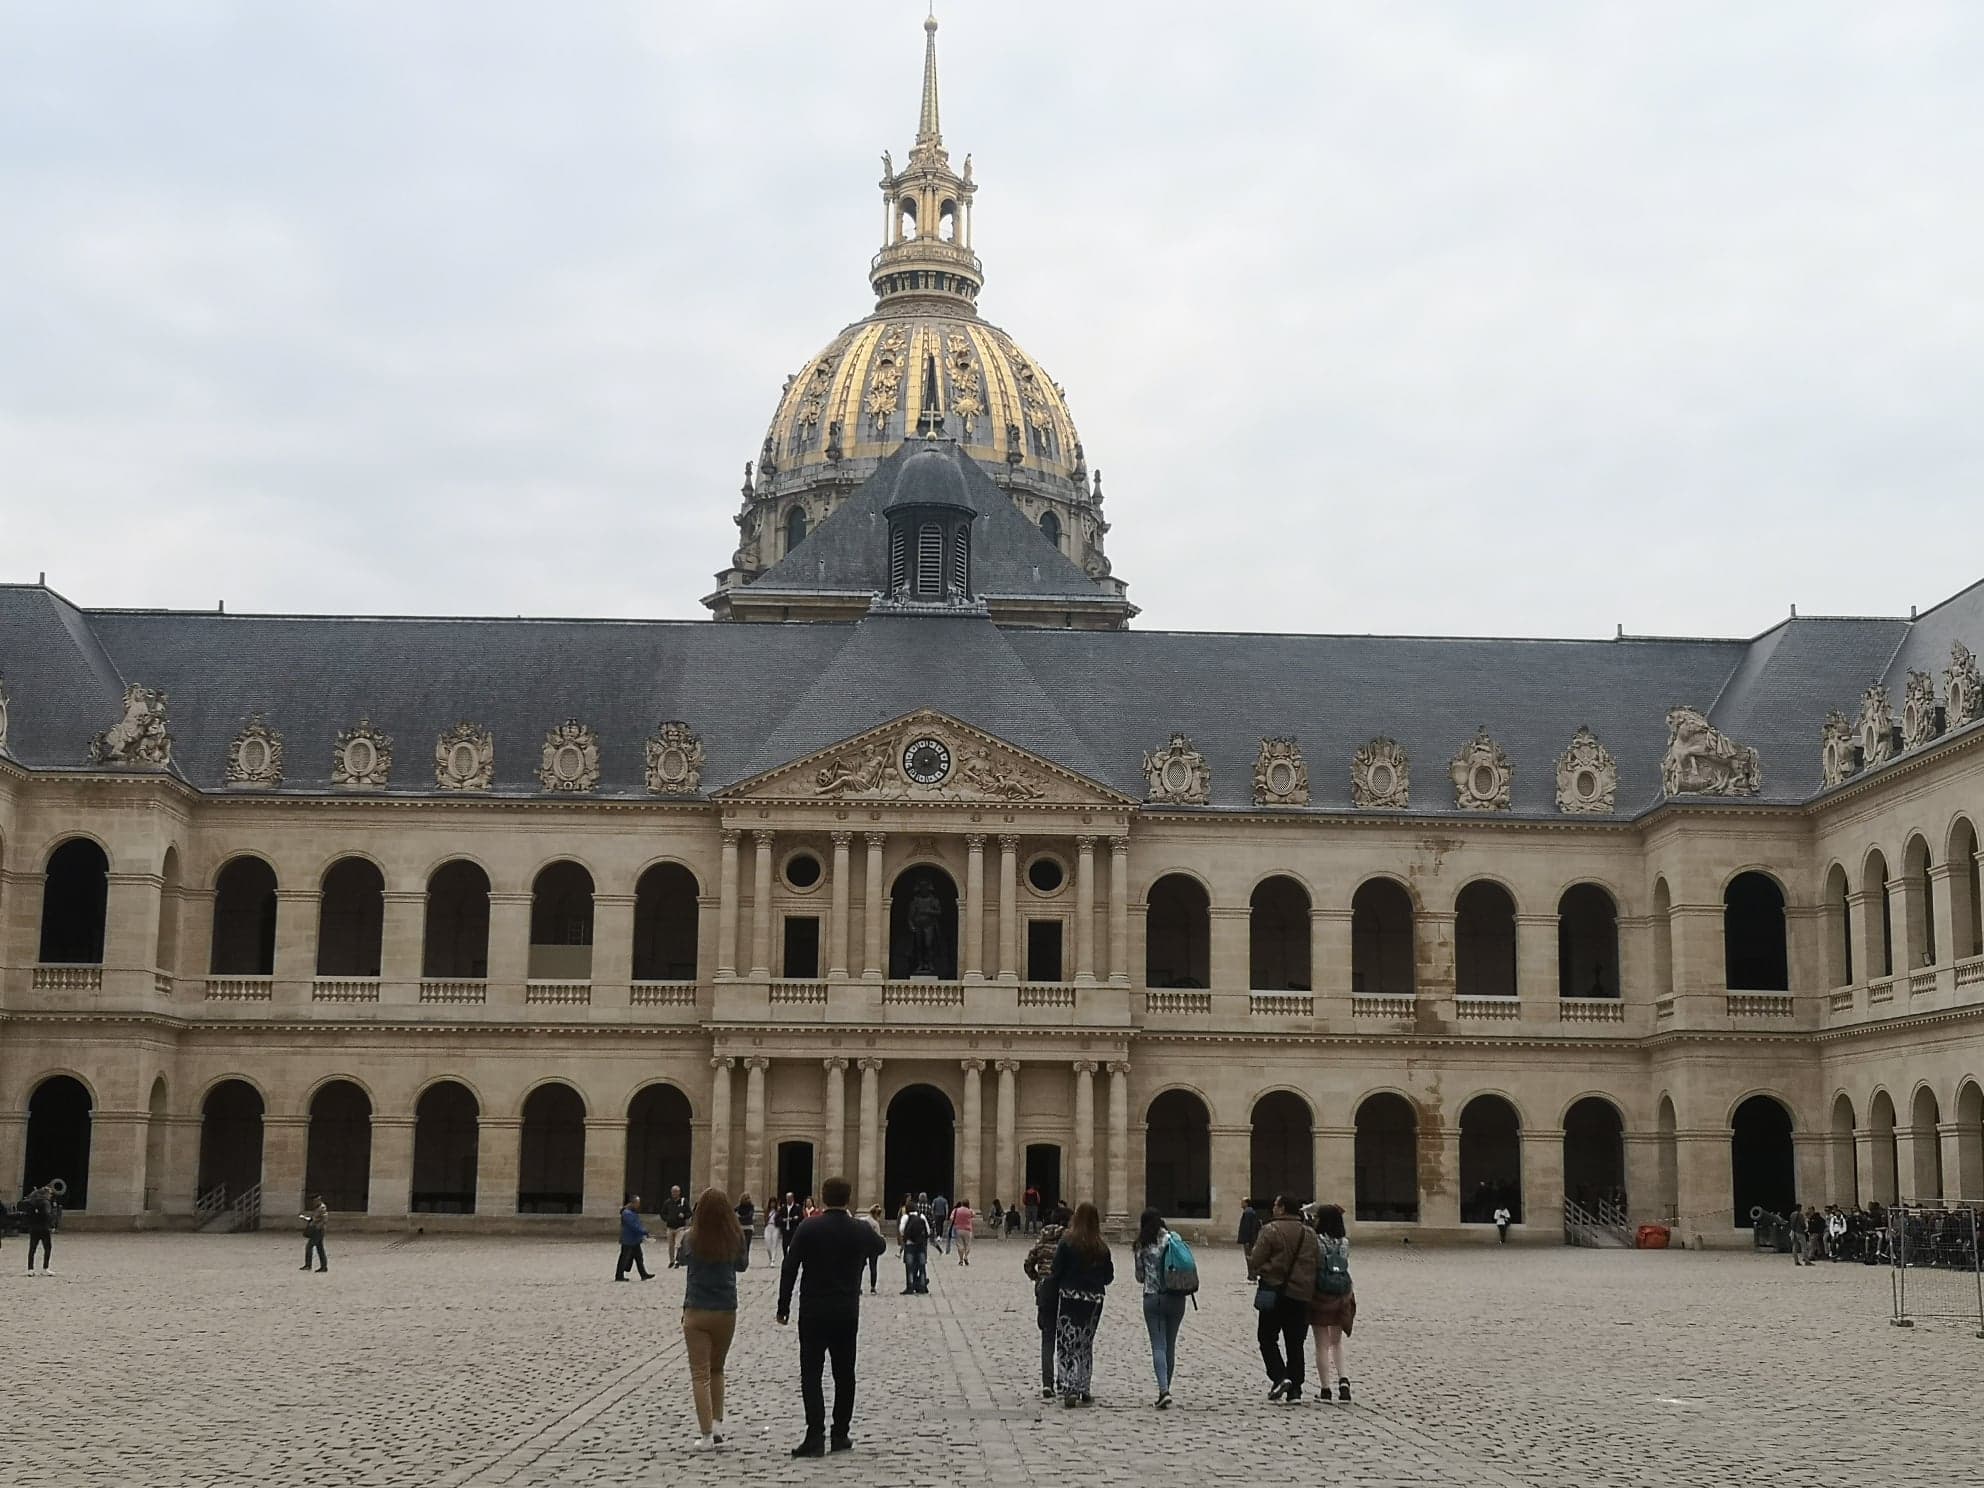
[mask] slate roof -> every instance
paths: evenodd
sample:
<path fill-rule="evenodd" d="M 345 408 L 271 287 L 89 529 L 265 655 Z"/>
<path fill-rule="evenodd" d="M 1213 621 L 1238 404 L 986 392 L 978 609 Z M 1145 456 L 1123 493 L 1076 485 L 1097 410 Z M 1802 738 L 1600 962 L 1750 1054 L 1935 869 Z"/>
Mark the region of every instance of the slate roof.
<path fill-rule="evenodd" d="M 942 500 L 970 508 L 977 515 L 972 534 L 973 592 L 987 598 L 1048 597 L 1119 602 L 1060 551 L 971 458 L 962 454 L 955 439 L 907 440 L 838 508 L 814 528 L 798 546 L 747 586 L 752 591 L 867 594 L 888 592 L 886 509 L 897 500 Z"/>
<path fill-rule="evenodd" d="M 1209 757 L 1215 810 L 1250 808 L 1252 769 L 1261 735 L 1297 735 L 1308 762 L 1315 808 L 1348 810 L 1350 755 L 1375 734 L 1395 737 L 1410 754 L 1415 813 L 1452 810 L 1447 763 L 1483 724 L 1513 757 L 1515 816 L 1554 819 L 1555 761 L 1579 725 L 1589 725 L 1619 761 L 1621 818 L 1656 805 L 1667 708 L 1680 702 L 1708 708 L 1717 727 L 1762 752 L 1765 802 L 1797 802 L 1818 794 L 1818 728 L 1828 708 L 1852 709 L 1870 677 L 1918 666 L 1940 673 L 1953 637 L 1984 651 L 1984 584 L 1917 620 L 1792 619 L 1751 641 L 1705 639 L 1527 640 L 1004 629 L 979 616 L 884 615 L 837 623 L 295 617 L 79 609 L 39 586 L 0 587 L 0 674 L 12 696 L 10 753 L 29 767 L 84 769 L 89 738 L 116 720 L 125 683 L 167 688 L 177 768 L 199 788 L 222 789 L 228 742 L 256 711 L 286 738 L 285 790 L 327 790 L 333 739 L 365 715 L 395 738 L 394 793 L 432 793 L 435 737 L 463 718 L 490 726 L 496 737 L 496 794 L 534 794 L 543 735 L 569 716 L 589 722 L 601 736 L 602 795 L 644 796 L 644 742 L 660 720 L 683 718 L 704 738 L 706 791 L 748 778 L 921 707 L 936 708 L 1139 800 L 1145 793 L 1140 757 L 1180 729 Z"/>

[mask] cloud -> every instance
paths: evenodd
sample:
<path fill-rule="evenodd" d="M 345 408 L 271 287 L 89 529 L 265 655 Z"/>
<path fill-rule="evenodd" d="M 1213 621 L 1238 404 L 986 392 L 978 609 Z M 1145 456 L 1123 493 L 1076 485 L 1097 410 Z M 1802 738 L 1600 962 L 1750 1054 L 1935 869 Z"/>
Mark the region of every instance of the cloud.
<path fill-rule="evenodd" d="M 974 156 L 986 315 L 1019 337 L 1064 386 L 1110 495 L 1110 554 L 1152 627 L 1528 634 L 1753 633 L 1785 610 L 1903 613 L 1975 580 L 1984 393 L 1983 208 L 1970 186 L 1984 139 L 1984 15 L 1962 5 L 1253 4 L 1009 4 L 941 6 L 945 138 Z M 39 571 L 84 603 L 432 613 L 690 614 L 733 548 L 736 488 L 786 376 L 868 305 L 876 154 L 908 145 L 921 55 L 920 8 L 898 4 L 353 4 L 335 10 L 209 3 L 0 5 L 12 45 L 0 73 L 0 455 L 9 578 Z"/>

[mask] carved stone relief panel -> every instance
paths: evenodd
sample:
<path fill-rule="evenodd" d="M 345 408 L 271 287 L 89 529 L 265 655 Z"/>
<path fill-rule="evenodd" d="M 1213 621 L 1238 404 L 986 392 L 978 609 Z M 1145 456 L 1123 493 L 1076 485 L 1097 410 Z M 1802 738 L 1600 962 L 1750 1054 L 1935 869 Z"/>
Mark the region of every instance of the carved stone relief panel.
<path fill-rule="evenodd" d="M 355 727 L 339 734 L 334 746 L 331 781 L 336 785 L 359 787 L 383 787 L 389 782 L 392 759 L 392 739 L 362 718 Z"/>
<path fill-rule="evenodd" d="M 1970 650 L 1961 641 L 1953 643 L 1950 666 L 1945 670 L 1945 727 L 1953 730 L 1967 725 L 1984 715 L 1984 678 Z"/>
<path fill-rule="evenodd" d="M 561 792 L 586 792 L 596 789 L 600 776 L 599 749 L 596 734 L 589 726 L 576 719 L 568 719 L 549 732 L 542 747 L 538 778 L 544 790 Z"/>
<path fill-rule="evenodd" d="M 1587 727 L 1581 727 L 1557 762 L 1557 805 L 1560 812 L 1572 814 L 1599 814 L 1612 812 L 1615 808 L 1618 780 L 1616 762 L 1610 752 Z"/>
<path fill-rule="evenodd" d="M 1210 770 L 1204 757 L 1183 733 L 1173 733 L 1164 749 L 1144 753 L 1143 766 L 1147 780 L 1147 800 L 1154 803 L 1169 804 L 1205 804 L 1209 798 Z"/>
<path fill-rule="evenodd" d="M 268 727 L 258 712 L 229 745 L 224 779 L 231 785 L 249 785 L 273 788 L 280 785 L 283 775 L 283 742 L 281 734 Z"/>
<path fill-rule="evenodd" d="M 1934 679 L 1930 673 L 1910 670 L 1906 682 L 1901 724 L 1903 747 L 1910 750 L 1921 747 L 1942 732 L 1943 723 L 1942 711 L 1936 701 Z"/>
<path fill-rule="evenodd" d="M 814 793 L 825 796 L 864 795 L 880 793 L 895 782 L 894 764 L 895 752 L 893 740 L 871 740 L 864 744 L 851 746 L 828 757 L 815 773 Z M 946 760 L 945 775 L 950 770 Z"/>
<path fill-rule="evenodd" d="M 1728 796 L 1757 795 L 1761 787 L 1760 759 L 1755 748 L 1739 745 L 1713 727 L 1699 709 L 1680 705 L 1670 710 L 1667 720 L 1671 736 L 1662 763 L 1663 795 L 1698 794 Z"/>
<path fill-rule="evenodd" d="M 1370 741 L 1354 754 L 1351 769 L 1352 802 L 1355 807 L 1373 809 L 1406 809 L 1409 804 L 1409 768 L 1406 753 L 1398 743 L 1388 737 L 1381 736 Z"/>
<path fill-rule="evenodd" d="M 492 732 L 480 725 L 463 720 L 437 737 L 435 752 L 436 784 L 445 789 L 474 791 L 487 790 L 493 779 L 494 746 Z"/>
<path fill-rule="evenodd" d="M 1511 802 L 1512 765 L 1505 751 L 1488 733 L 1484 724 L 1450 763 L 1450 776 L 1454 786 L 1456 807 L 1467 810 L 1508 810 Z"/>
<path fill-rule="evenodd" d="M 89 755 L 90 763 L 158 767 L 168 766 L 171 761 L 172 737 L 168 730 L 166 710 L 168 698 L 166 692 L 133 684 L 124 693 L 121 720 L 91 740 Z"/>
<path fill-rule="evenodd" d="M 871 427 L 872 436 L 878 438 L 886 434 L 892 417 L 898 411 L 907 339 L 903 326 L 891 325 L 880 340 L 864 405 Z"/>
<path fill-rule="evenodd" d="M 646 784 L 651 793 L 661 795 L 687 795 L 699 792 L 701 771 L 705 760 L 705 749 L 698 735 L 685 721 L 663 721 L 646 743 Z"/>
<path fill-rule="evenodd" d="M 1895 752 L 1894 728 L 1888 693 L 1885 686 L 1877 682 L 1864 693 L 1856 724 L 1856 730 L 1861 750 L 1863 767 L 1871 769 L 1889 760 Z"/>
<path fill-rule="evenodd" d="M 1823 784 L 1828 788 L 1839 786 L 1853 775 L 1858 767 L 1857 750 L 1852 722 L 1841 711 L 1833 710 L 1828 713 L 1821 733 L 1821 759 Z"/>
<path fill-rule="evenodd" d="M 1293 737 L 1262 737 L 1254 772 L 1254 801 L 1263 805 L 1306 806 L 1310 801 L 1310 789 L 1306 765 L 1297 740 Z"/>

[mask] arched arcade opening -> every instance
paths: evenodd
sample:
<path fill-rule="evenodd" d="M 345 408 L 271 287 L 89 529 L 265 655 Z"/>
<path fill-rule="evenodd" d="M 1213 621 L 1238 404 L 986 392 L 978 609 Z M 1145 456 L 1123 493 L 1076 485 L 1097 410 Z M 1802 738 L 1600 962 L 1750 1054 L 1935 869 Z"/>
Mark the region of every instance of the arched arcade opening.
<path fill-rule="evenodd" d="M 1292 1091 L 1271 1091 L 1257 1099 L 1251 1112 L 1249 1196 L 1265 1203 L 1280 1193 L 1306 1203 L 1314 1197 L 1314 1148 L 1312 1116 L 1308 1104 Z"/>
<path fill-rule="evenodd" d="M 88 1206 L 93 1108 L 89 1092 L 79 1079 L 66 1075 L 53 1075 L 41 1081 L 29 1095 L 22 1176 L 22 1192 L 60 1179 L 67 1187 L 60 1201 L 66 1209 L 83 1210 Z"/>
<path fill-rule="evenodd" d="M 1191 1091 L 1169 1090 L 1155 1097 L 1147 1111 L 1145 1138 L 1145 1202 L 1170 1218 L 1211 1218 L 1210 1117 L 1204 1102 Z"/>
<path fill-rule="evenodd" d="M 372 1140 L 372 1103 L 364 1090 L 353 1081 L 335 1078 L 315 1091 L 310 1106 L 303 1194 L 297 1196 L 301 1204 L 310 1204 L 320 1195 L 332 1211 L 357 1213 L 368 1211 Z"/>
<path fill-rule="evenodd" d="M 1754 1211 L 1784 1215 L 1795 1201 L 1796 1182 L 1791 1113 L 1771 1096 L 1759 1094 L 1744 1100 L 1732 1115 L 1731 1148 L 1735 1227 L 1752 1228 Z"/>
<path fill-rule="evenodd" d="M 1514 1223 L 1523 1223 L 1522 1144 L 1520 1117 L 1512 1104 L 1500 1095 L 1484 1094 L 1471 1099 L 1461 1111 L 1459 1129 L 1459 1168 L 1460 1217 L 1462 1224 L 1489 1224 L 1498 1208 L 1507 1207 Z"/>
<path fill-rule="evenodd" d="M 884 1175 L 887 1204 L 890 1211 L 903 1193 L 955 1194 L 955 1112 L 950 1098 L 932 1084 L 912 1084 L 897 1092 L 887 1106 Z"/>
<path fill-rule="evenodd" d="M 416 1213 L 474 1213 L 477 1208 L 477 1173 L 479 1153 L 479 1104 L 473 1093 L 458 1081 L 442 1080 L 424 1090 L 416 1103 L 410 1209 Z"/>
<path fill-rule="evenodd" d="M 1420 1216 L 1417 1155 L 1418 1127 L 1415 1107 L 1402 1096 L 1391 1091 L 1369 1095 L 1358 1107 L 1355 1118 L 1354 1159 L 1355 1218 L 1369 1222 L 1417 1222 Z"/>

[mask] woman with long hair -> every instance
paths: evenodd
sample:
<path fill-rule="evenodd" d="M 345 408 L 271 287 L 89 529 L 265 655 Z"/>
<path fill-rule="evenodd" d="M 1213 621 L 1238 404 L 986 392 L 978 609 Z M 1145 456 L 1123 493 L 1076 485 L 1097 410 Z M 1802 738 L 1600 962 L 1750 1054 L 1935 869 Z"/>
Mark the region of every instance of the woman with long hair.
<path fill-rule="evenodd" d="M 1065 1407 L 1092 1405 L 1091 1386 L 1094 1344 L 1108 1287 L 1114 1278 L 1113 1259 L 1100 1227 L 1100 1214 L 1094 1203 L 1086 1200 L 1077 1205 L 1056 1250 L 1051 1273 L 1058 1303 L 1055 1330 L 1055 1388 Z"/>
<path fill-rule="evenodd" d="M 1157 1208 L 1146 1208 L 1140 1217 L 1134 1260 L 1136 1279 L 1143 1285 L 1143 1308 L 1158 1391 L 1156 1409 L 1169 1409 L 1172 1403 L 1170 1388 L 1174 1371 L 1176 1342 L 1186 1312 L 1187 1293 L 1167 1291 L 1163 1265 L 1171 1234 Z"/>
<path fill-rule="evenodd" d="M 1351 1400 L 1351 1385 L 1344 1371 L 1343 1341 L 1353 1330 L 1357 1306 L 1348 1266 L 1348 1244 L 1342 1207 L 1333 1204 L 1319 1206 L 1313 1213 L 1320 1248 L 1316 1294 L 1309 1308 L 1309 1320 L 1314 1339 L 1319 1387 L 1318 1399 L 1329 1400 L 1332 1369 L 1336 1380 L 1336 1398 L 1344 1403 Z"/>
<path fill-rule="evenodd" d="M 721 1447 L 725 1441 L 725 1363 L 734 1335 L 738 1304 L 735 1276 L 749 1267 L 749 1254 L 743 1229 L 725 1191 L 712 1187 L 704 1192 L 695 1205 L 681 1245 L 682 1265 L 688 1270 L 681 1317 L 702 1449 Z"/>

